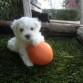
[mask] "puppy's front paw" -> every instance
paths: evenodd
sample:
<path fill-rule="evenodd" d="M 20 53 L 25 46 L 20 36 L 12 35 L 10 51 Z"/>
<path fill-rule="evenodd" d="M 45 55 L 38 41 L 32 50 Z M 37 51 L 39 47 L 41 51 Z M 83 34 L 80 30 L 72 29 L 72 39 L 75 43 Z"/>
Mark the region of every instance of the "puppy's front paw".
<path fill-rule="evenodd" d="M 33 67 L 33 63 L 27 62 L 24 64 L 29 67 Z"/>
<path fill-rule="evenodd" d="M 40 42 L 41 41 L 33 41 L 32 44 L 34 46 L 38 45 Z"/>

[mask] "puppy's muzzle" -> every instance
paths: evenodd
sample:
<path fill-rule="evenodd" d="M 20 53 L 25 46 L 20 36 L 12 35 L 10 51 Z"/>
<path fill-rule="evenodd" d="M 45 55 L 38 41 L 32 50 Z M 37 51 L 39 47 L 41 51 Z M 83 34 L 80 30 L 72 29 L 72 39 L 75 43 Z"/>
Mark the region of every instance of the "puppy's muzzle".
<path fill-rule="evenodd" d="M 25 35 L 25 36 L 28 40 L 30 37 L 30 35 Z"/>

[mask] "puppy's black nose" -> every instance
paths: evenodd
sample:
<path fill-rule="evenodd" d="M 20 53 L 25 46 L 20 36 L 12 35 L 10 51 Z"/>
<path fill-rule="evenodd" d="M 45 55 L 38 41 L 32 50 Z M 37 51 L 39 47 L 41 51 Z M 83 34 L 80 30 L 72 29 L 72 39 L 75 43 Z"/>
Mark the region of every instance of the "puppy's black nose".
<path fill-rule="evenodd" d="M 30 35 L 25 35 L 25 36 L 28 40 L 30 37 Z"/>

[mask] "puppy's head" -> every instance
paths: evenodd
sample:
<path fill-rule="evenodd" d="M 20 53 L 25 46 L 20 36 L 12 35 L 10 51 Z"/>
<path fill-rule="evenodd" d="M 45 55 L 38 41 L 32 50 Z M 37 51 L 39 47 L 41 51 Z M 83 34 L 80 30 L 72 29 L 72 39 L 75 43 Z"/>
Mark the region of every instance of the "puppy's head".
<path fill-rule="evenodd" d="M 16 37 L 22 40 L 28 41 L 31 40 L 31 39 L 34 35 L 36 38 L 37 33 L 39 33 L 41 27 L 41 23 L 35 18 L 25 17 L 23 17 L 19 19 L 13 21 L 11 27 Z"/>

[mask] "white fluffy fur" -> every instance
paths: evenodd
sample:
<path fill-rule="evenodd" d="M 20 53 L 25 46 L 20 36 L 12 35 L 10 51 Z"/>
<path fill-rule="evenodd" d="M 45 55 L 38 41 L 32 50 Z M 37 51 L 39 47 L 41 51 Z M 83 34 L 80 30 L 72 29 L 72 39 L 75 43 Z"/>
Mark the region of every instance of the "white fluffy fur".
<path fill-rule="evenodd" d="M 12 51 L 19 53 L 19 54 L 23 61 L 26 66 L 33 66 L 33 64 L 29 57 L 28 56 L 28 55 L 25 48 L 27 47 L 25 46 L 28 46 L 30 44 L 34 45 L 34 46 L 40 43 L 40 41 L 44 41 L 44 37 L 41 35 L 40 31 L 41 27 L 41 23 L 35 18 L 26 17 L 22 17 L 22 18 L 15 20 L 13 22 L 11 26 L 11 28 L 13 31 L 15 35 L 15 37 L 10 39 L 8 42 L 8 43 L 7 47 Z M 29 35 L 28 36 L 28 37 L 25 36 Z"/>

